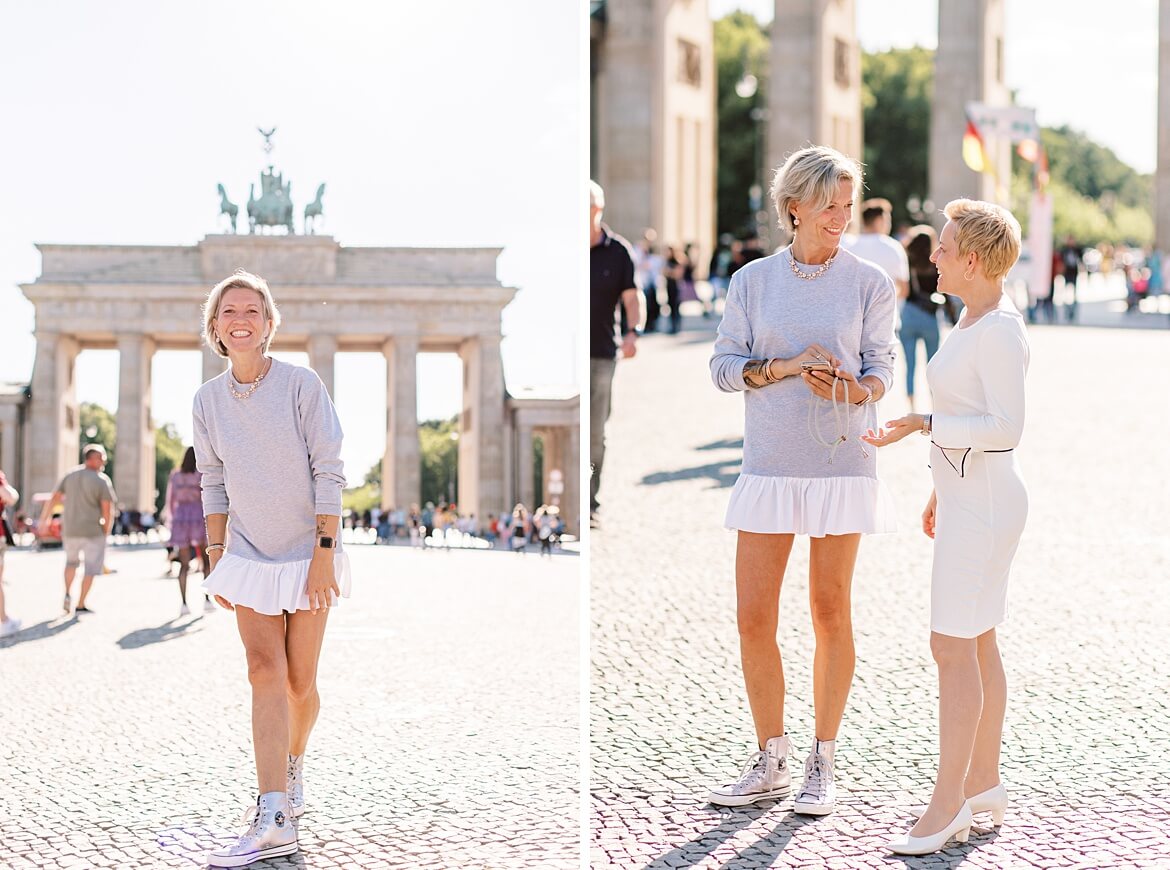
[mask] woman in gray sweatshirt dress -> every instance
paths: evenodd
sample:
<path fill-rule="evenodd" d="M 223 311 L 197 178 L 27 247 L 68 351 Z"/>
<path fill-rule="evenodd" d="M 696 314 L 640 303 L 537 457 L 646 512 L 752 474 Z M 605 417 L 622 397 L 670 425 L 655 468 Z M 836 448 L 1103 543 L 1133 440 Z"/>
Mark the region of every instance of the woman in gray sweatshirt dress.
<path fill-rule="evenodd" d="M 264 279 L 239 271 L 212 289 L 204 307 L 204 338 L 215 353 L 230 360 L 230 370 L 206 382 L 196 393 L 193 407 L 195 452 L 202 482 L 210 567 L 204 586 L 220 605 L 234 612 L 246 653 L 252 693 L 252 726 L 260 797 L 248 816 L 249 828 L 235 843 L 210 853 L 209 864 L 219 867 L 240 867 L 270 857 L 292 854 L 298 847 L 294 818 L 304 811 L 302 764 L 306 745 L 319 711 L 316 674 L 328 609 L 349 592 L 350 571 L 338 538 L 344 476 L 340 455 L 342 433 L 333 404 L 320 378 L 312 370 L 277 361 L 266 355 L 281 318 Z"/>
<path fill-rule="evenodd" d="M 709 368 L 719 390 L 745 392 L 745 422 L 742 471 L 731 494 L 725 525 L 738 531 L 736 562 L 737 611 L 742 667 L 758 744 L 737 780 L 711 790 L 709 798 L 716 805 L 741 806 L 792 794 L 784 719 L 785 682 L 776 636 L 781 583 L 796 534 L 810 535 L 810 603 L 816 640 L 813 687 L 816 734 L 793 805 L 799 814 L 826 815 L 835 808 L 833 769 L 837 735 L 853 675 L 854 653 L 850 612 L 850 587 L 861 534 L 895 531 L 895 510 L 876 472 L 876 459 L 859 439 L 875 422 L 873 403 L 890 388 L 894 355 L 895 290 L 891 278 L 877 266 L 839 247 L 862 182 L 857 163 L 828 147 L 810 147 L 794 153 L 776 174 L 771 192 L 783 228 L 795 234 L 791 245 L 734 273 Z"/>

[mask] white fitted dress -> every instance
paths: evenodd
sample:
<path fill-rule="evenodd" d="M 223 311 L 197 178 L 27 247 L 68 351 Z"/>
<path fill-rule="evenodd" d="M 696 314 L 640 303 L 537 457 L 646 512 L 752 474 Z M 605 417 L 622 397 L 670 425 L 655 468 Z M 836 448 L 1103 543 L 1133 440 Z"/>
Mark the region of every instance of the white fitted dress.
<path fill-rule="evenodd" d="M 1005 296 L 997 308 L 966 327 L 953 328 L 926 369 L 933 401 L 931 467 L 937 501 L 931 595 L 931 631 L 950 636 L 973 639 L 1005 620 L 1008 577 L 1028 512 L 1028 495 L 1014 451 L 1020 440 L 1024 422 L 1024 383 L 1030 357 L 1023 318 Z"/>

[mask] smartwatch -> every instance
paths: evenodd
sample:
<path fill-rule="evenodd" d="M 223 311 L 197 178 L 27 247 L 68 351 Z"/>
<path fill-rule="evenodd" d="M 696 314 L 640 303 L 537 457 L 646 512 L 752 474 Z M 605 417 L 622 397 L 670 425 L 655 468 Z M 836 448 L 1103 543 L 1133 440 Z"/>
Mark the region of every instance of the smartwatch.
<path fill-rule="evenodd" d="M 327 536 L 320 536 L 318 540 L 318 547 L 325 549 L 334 549 L 336 546 L 336 542 L 335 538 Z"/>

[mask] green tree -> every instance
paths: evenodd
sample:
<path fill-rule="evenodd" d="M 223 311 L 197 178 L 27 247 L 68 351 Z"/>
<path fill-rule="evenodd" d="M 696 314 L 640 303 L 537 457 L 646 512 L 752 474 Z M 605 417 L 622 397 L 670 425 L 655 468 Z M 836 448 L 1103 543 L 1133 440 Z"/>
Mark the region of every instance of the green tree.
<path fill-rule="evenodd" d="M 430 420 L 421 422 L 419 426 L 420 454 L 420 494 L 423 501 L 447 500 L 452 487 L 456 482 L 458 459 L 458 439 L 451 436 L 459 433 L 459 418 L 457 414 L 446 420 Z M 382 477 L 381 461 L 377 461 L 366 473 L 361 486 L 345 490 L 343 494 L 343 507 L 356 511 L 364 511 L 380 504 Z M 410 505 L 394 505 L 406 509 Z"/>
<path fill-rule="evenodd" d="M 114 474 L 116 447 L 116 422 L 112 413 L 96 403 L 81 403 L 79 411 L 81 447 L 91 443 L 101 444 L 107 451 L 107 462 L 105 472 L 112 478 Z M 82 461 L 79 454 L 78 463 Z"/>
<path fill-rule="evenodd" d="M 165 502 L 167 481 L 172 470 L 181 465 L 186 449 L 174 425 L 169 422 L 155 429 L 155 465 L 156 511 L 161 511 Z"/>
<path fill-rule="evenodd" d="M 714 22 L 713 33 L 716 70 L 717 112 L 717 226 L 720 233 L 745 234 L 754 230 L 754 218 L 749 203 L 749 190 L 759 179 L 761 152 L 757 147 L 757 136 L 763 135 L 751 113 L 757 109 L 757 118 L 766 109 L 769 45 L 766 31 L 751 13 L 737 10 Z M 736 85 L 746 73 L 756 76 L 757 88 L 756 93 L 747 99 L 736 94 Z"/>
<path fill-rule="evenodd" d="M 913 221 L 906 204 L 912 195 L 925 200 L 928 189 L 928 165 L 929 133 L 933 87 L 933 51 L 918 47 L 862 55 L 862 93 L 866 195 L 887 198 L 894 207 L 894 223 Z"/>
<path fill-rule="evenodd" d="M 420 423 L 419 431 L 421 462 L 421 496 L 424 501 L 448 500 L 452 487 L 456 482 L 458 458 L 458 443 L 459 419 L 457 415 L 445 420 L 431 420 Z"/>

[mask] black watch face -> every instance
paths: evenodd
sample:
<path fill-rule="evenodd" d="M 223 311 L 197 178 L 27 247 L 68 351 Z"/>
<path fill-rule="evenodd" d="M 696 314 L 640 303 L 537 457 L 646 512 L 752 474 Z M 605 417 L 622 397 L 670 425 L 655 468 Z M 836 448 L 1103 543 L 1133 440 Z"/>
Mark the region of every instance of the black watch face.
<path fill-rule="evenodd" d="M 333 538 L 329 537 L 321 537 L 319 540 L 320 546 L 324 548 L 334 548 L 334 542 Z"/>

